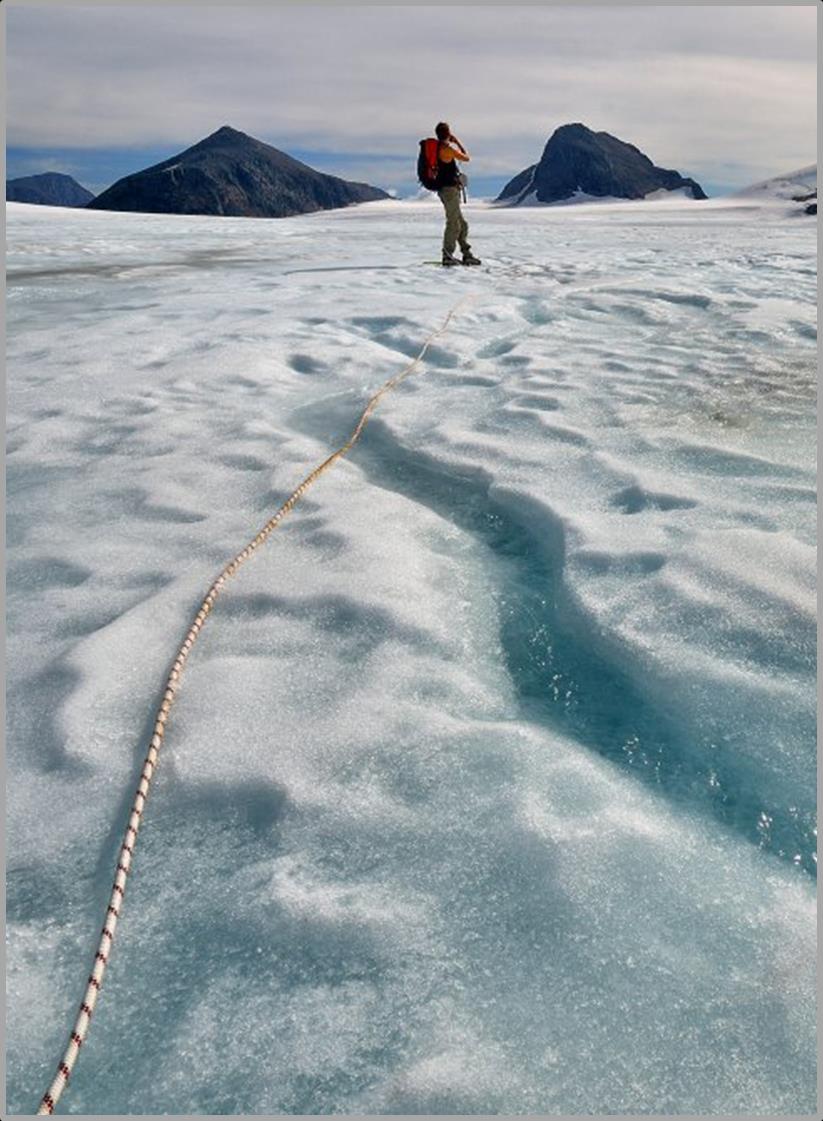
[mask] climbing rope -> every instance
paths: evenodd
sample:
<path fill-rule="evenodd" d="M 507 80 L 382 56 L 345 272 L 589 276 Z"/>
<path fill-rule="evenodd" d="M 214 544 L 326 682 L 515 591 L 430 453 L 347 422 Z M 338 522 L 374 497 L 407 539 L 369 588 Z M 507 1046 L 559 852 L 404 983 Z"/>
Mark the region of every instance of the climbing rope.
<path fill-rule="evenodd" d="M 52 1114 L 72 1071 L 87 1034 L 109 960 L 116 927 L 121 912 L 138 833 L 169 715 L 187 659 L 202 628 L 226 582 L 251 555 L 259 548 L 317 479 L 354 446 L 383 396 L 402 382 L 421 361 L 433 340 L 444 333 L 459 308 L 472 297 L 467 295 L 451 308 L 441 326 L 428 336 L 419 352 L 405 368 L 385 382 L 368 401 L 352 434 L 344 444 L 330 455 L 304 479 L 256 535 L 223 569 L 206 594 L 182 643 L 166 680 L 163 695 L 156 714 L 154 728 L 118 857 L 116 871 L 98 947 L 81 1005 L 67 1045 L 52 1082 L 42 1099 L 37 1115 Z"/>

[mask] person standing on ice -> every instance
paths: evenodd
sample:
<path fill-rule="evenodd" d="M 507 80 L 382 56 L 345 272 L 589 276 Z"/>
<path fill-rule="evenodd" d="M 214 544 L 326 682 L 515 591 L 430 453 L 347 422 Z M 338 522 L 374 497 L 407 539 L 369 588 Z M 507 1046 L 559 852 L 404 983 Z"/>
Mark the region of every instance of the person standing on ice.
<path fill-rule="evenodd" d="M 458 241 L 462 251 L 462 265 L 478 265 L 482 262 L 472 254 L 468 239 L 468 225 L 462 214 L 460 206 L 462 186 L 462 178 L 457 161 L 469 162 L 470 156 L 457 138 L 452 134 L 448 123 L 441 122 L 436 125 L 435 133 L 438 141 L 437 159 L 438 165 L 438 194 L 444 206 L 446 219 L 443 242 L 442 261 L 443 266 L 452 266 L 461 263 L 454 254 Z"/>

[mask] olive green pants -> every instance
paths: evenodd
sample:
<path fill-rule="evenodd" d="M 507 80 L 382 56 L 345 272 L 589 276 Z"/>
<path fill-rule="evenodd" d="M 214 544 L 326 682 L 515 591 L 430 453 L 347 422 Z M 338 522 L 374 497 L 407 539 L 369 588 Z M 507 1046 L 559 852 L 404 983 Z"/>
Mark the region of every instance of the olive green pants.
<path fill-rule="evenodd" d="M 443 253 L 452 255 L 458 242 L 464 255 L 470 251 L 470 246 L 467 239 L 468 231 L 468 225 L 463 216 L 460 208 L 461 190 L 459 186 L 450 186 L 439 189 L 438 194 L 445 208 L 446 222 L 443 241 Z"/>

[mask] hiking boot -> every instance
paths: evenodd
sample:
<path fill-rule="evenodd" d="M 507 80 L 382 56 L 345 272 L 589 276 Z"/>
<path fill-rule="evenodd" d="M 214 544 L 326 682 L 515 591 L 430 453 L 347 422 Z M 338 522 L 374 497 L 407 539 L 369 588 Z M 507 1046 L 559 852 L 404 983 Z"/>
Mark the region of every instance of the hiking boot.
<path fill-rule="evenodd" d="M 480 259 L 473 255 L 470 250 L 463 253 L 462 260 L 462 265 L 479 265 L 482 263 Z"/>
<path fill-rule="evenodd" d="M 461 262 L 452 254 L 444 251 L 442 255 L 442 266 L 449 267 L 459 265 Z"/>

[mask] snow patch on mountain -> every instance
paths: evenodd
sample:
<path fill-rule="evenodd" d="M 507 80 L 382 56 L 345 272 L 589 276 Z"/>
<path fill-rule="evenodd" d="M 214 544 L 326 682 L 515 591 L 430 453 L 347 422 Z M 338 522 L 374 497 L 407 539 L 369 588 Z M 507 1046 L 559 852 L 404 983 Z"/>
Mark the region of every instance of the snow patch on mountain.
<path fill-rule="evenodd" d="M 796 171 L 772 177 L 753 184 L 735 193 L 736 197 L 754 197 L 764 200 L 770 199 L 781 200 L 793 199 L 795 195 L 817 190 L 817 165 L 810 165 Z"/>
<path fill-rule="evenodd" d="M 735 198 L 750 199 L 764 205 L 780 205 L 786 208 L 788 214 L 816 214 L 817 194 L 817 165 L 810 165 L 799 170 L 758 182 L 736 193 Z"/>

